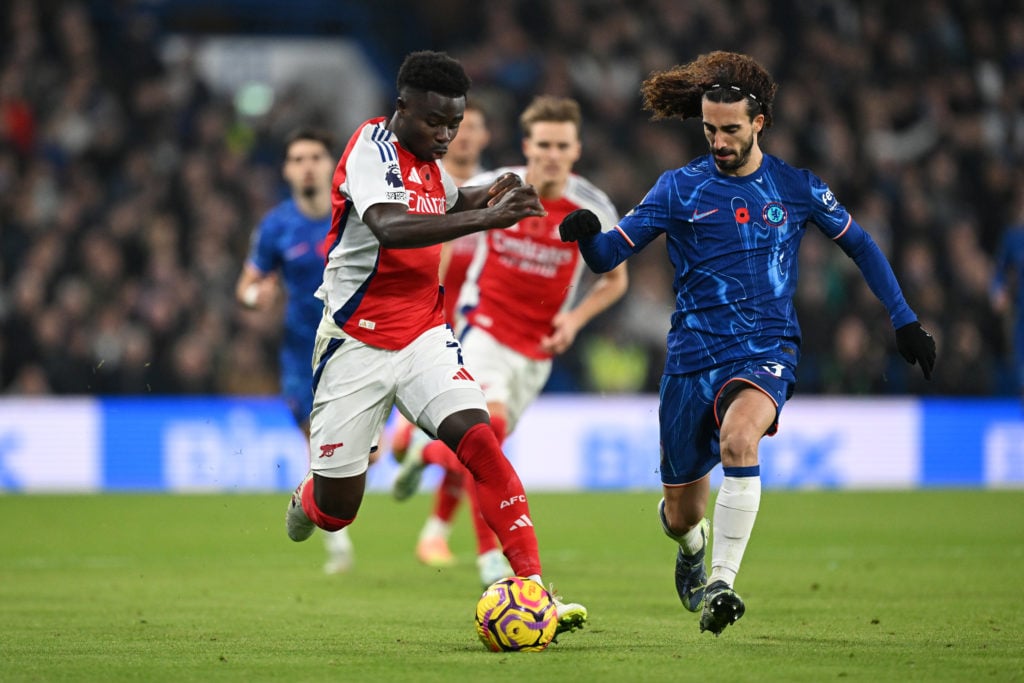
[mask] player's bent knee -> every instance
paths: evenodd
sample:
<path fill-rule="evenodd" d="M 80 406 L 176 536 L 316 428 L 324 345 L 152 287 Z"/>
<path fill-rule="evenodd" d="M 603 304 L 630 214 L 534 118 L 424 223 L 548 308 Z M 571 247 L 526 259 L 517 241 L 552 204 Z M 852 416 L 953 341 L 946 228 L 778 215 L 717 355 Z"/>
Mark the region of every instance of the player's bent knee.
<path fill-rule="evenodd" d="M 727 435 L 723 434 L 720 443 L 720 454 L 723 467 L 742 467 L 758 465 L 758 445 L 761 438 L 752 438 L 740 432 L 734 432 Z"/>
<path fill-rule="evenodd" d="M 468 430 L 479 424 L 489 424 L 489 416 L 486 410 L 472 408 L 459 411 L 447 416 L 440 424 L 437 431 L 438 437 L 454 451 L 457 451 L 460 442 Z"/>
<path fill-rule="evenodd" d="M 313 486 L 313 497 L 318 508 L 325 514 L 338 519 L 349 520 L 354 519 L 361 505 L 365 489 L 366 475 L 365 471 L 361 474 L 353 477 L 333 478 L 314 473 Z"/>

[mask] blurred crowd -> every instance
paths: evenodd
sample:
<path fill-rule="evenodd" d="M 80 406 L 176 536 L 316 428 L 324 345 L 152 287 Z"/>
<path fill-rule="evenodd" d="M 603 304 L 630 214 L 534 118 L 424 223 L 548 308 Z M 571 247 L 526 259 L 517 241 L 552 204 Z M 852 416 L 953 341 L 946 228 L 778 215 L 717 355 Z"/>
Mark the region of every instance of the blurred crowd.
<path fill-rule="evenodd" d="M 898 358 L 889 319 L 845 255 L 812 228 L 803 243 L 798 307 L 804 338 L 798 393 L 991 395 L 1015 392 L 1008 370 L 1008 321 L 994 313 L 989 300 L 993 256 L 1005 229 L 1024 220 L 1024 7 L 1012 1 L 746 0 L 681 2 L 677 0 L 511 0 L 502 3 L 438 0 L 428 5 L 388 2 L 414 18 L 423 42 L 390 39 L 385 26 L 374 41 L 386 92 L 403 53 L 416 49 L 444 49 L 464 62 L 490 118 L 493 139 L 486 165 L 520 163 L 518 113 L 538 93 L 574 96 L 584 106 L 584 155 L 576 169 L 610 194 L 621 214 L 639 201 L 661 172 L 684 164 L 707 148 L 698 122 L 652 122 L 641 108 L 638 88 L 645 75 L 718 48 L 747 52 L 763 63 L 780 83 L 774 122 L 761 148 L 820 175 L 889 256 L 909 302 L 938 341 L 939 359 L 932 383 Z M 214 93 L 187 55 L 161 60 L 160 41 L 169 29 L 145 4 L 9 0 L 0 11 L 0 389 L 8 394 L 260 394 L 276 392 L 278 320 L 242 311 L 232 296 L 253 225 L 286 194 L 279 174 L 282 136 L 298 123 L 324 124 L 330 117 L 290 96 L 256 118 L 238 111 L 231 99 Z M 583 331 L 571 352 L 558 360 L 550 391 L 656 391 L 672 304 L 671 269 L 657 243 L 630 261 L 631 285 L 625 299 Z M 392 94 L 366 116 L 390 114 Z"/>

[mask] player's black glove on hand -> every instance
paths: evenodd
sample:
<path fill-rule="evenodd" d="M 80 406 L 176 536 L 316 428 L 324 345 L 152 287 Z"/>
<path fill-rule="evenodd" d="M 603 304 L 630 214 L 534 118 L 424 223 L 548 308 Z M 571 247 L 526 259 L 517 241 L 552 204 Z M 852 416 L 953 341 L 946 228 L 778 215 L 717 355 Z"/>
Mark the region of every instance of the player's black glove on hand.
<path fill-rule="evenodd" d="M 562 242 L 573 242 L 585 237 L 596 235 L 601 229 L 600 222 L 594 213 L 587 209 L 577 209 L 567 215 L 559 226 L 559 234 Z"/>
<path fill-rule="evenodd" d="M 933 337 L 922 328 L 919 322 L 915 321 L 895 330 L 898 351 L 907 362 L 911 364 L 919 363 L 926 380 L 930 380 L 936 357 L 936 346 Z"/>

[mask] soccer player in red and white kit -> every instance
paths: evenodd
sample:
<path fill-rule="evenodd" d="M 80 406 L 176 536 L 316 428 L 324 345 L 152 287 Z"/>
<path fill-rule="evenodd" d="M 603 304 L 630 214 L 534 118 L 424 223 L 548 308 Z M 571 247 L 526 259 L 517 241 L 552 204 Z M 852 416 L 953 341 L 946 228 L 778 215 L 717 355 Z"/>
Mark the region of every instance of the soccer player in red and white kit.
<path fill-rule="evenodd" d="M 286 529 L 291 540 L 305 541 L 316 527 L 332 531 L 352 524 L 364 496 L 369 455 L 393 407 L 450 446 L 475 479 L 483 517 L 498 536 L 515 574 L 542 582 L 538 545 L 525 492 L 491 428 L 483 392 L 462 363 L 462 349 L 443 319 L 443 296 L 438 277 L 441 243 L 477 231 L 511 226 L 526 218 L 545 215 L 535 189 L 513 174 L 502 174 L 492 185 L 459 189 L 439 165 L 462 120 L 470 81 L 460 63 L 441 52 L 424 51 L 408 54 L 398 71 L 395 113 L 363 123 L 351 138 L 336 169 L 332 186 L 332 221 L 324 279 L 316 294 L 325 304 L 314 348 L 314 399 L 311 417 L 311 471 L 297 487 L 287 508 Z M 557 602 L 560 633 L 582 626 L 588 614 L 582 605 Z"/>
<path fill-rule="evenodd" d="M 485 113 L 479 104 L 468 101 L 458 133 L 441 164 L 459 187 L 469 184 L 470 180 L 483 174 L 484 170 L 480 163 L 481 157 L 490 140 Z M 445 289 L 445 319 L 454 326 L 456 301 L 482 233 L 472 233 L 446 243 L 442 248 L 442 257 L 439 277 Z"/>
<path fill-rule="evenodd" d="M 466 492 L 472 504 L 470 513 L 476 538 L 478 564 L 489 567 L 482 581 L 488 585 L 495 580 L 509 576 L 511 571 L 494 534 L 478 510 L 472 479 L 461 465 L 456 469 L 445 469 L 434 496 L 434 505 L 421 530 L 415 550 L 417 560 L 431 567 L 452 567 L 457 562 L 448 544 L 453 519 Z M 481 157 L 490 140 L 485 113 L 481 105 L 469 98 L 458 132 L 441 164 L 459 187 L 466 185 L 471 178 L 482 174 Z M 456 301 L 482 233 L 472 233 L 443 244 L 439 277 L 445 291 L 445 319 L 454 329 Z M 401 464 L 410 446 L 420 448 L 432 439 L 398 414 L 391 444 L 394 458 Z"/>
<path fill-rule="evenodd" d="M 560 240 L 558 227 L 564 217 L 577 209 L 588 209 L 598 216 L 605 230 L 612 230 L 619 216 L 608 197 L 587 180 L 571 172 L 581 153 L 580 131 L 581 115 L 578 103 L 568 98 L 541 96 L 534 99 L 520 117 L 526 166 L 499 169 L 469 181 L 473 184 L 486 184 L 510 172 L 537 188 L 546 215 L 527 217 L 508 229 L 484 232 L 460 294 L 457 313 L 458 332 L 468 365 L 485 392 L 493 430 L 500 443 L 512 431 L 527 407 L 536 399 L 550 376 L 553 356 L 566 352 L 586 323 L 617 301 L 625 293 L 629 279 L 624 264 L 602 275 L 581 298 L 577 289 L 584 264 L 578 253 Z M 440 464 L 448 468 L 459 468 L 457 460 L 444 443 L 437 440 L 420 449 L 410 448 L 395 481 L 394 495 L 401 500 L 416 489 L 424 464 Z M 489 572 L 501 555 L 495 551 L 495 557 L 478 557 L 482 583 L 493 579 Z"/>

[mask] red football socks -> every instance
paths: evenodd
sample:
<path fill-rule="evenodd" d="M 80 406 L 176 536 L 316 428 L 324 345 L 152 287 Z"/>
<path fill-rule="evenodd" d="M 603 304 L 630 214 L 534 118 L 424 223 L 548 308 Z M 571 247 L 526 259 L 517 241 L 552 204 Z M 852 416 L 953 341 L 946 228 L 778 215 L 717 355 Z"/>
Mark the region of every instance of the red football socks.
<path fill-rule="evenodd" d="M 492 431 L 494 432 L 499 444 L 503 444 L 507 435 L 507 421 L 503 418 L 497 415 L 491 415 L 490 422 Z"/>
<path fill-rule="evenodd" d="M 454 471 L 459 472 L 464 471 L 463 465 L 447 445 L 439 439 L 431 440 L 424 448 L 422 454 L 423 463 L 438 465 L 449 471 Z"/>
<path fill-rule="evenodd" d="M 326 531 L 336 531 L 349 525 L 354 521 L 354 518 L 347 520 L 333 517 L 321 511 L 315 502 L 314 493 L 314 482 L 310 481 L 303 487 L 301 501 L 303 509 L 306 514 L 315 525 Z"/>
<path fill-rule="evenodd" d="M 473 526 L 477 544 L 477 556 L 481 555 L 492 550 L 500 549 L 497 537 L 481 513 L 476 484 L 471 476 L 466 476 L 465 489 L 471 503 L 470 507 Z"/>
<path fill-rule="evenodd" d="M 459 470 L 455 471 L 446 469 L 442 480 L 437 490 L 433 514 L 437 518 L 445 522 L 450 523 L 463 495 L 465 483 L 470 477 L 464 476 L 465 470 L 460 464 Z"/>
<path fill-rule="evenodd" d="M 479 423 L 467 431 L 458 445 L 457 454 L 458 458 L 472 474 L 475 481 L 480 511 L 489 525 L 497 535 L 512 569 L 519 576 L 541 575 L 538 545 L 524 489 L 518 475 L 502 452 L 494 431 L 485 423 Z"/>

